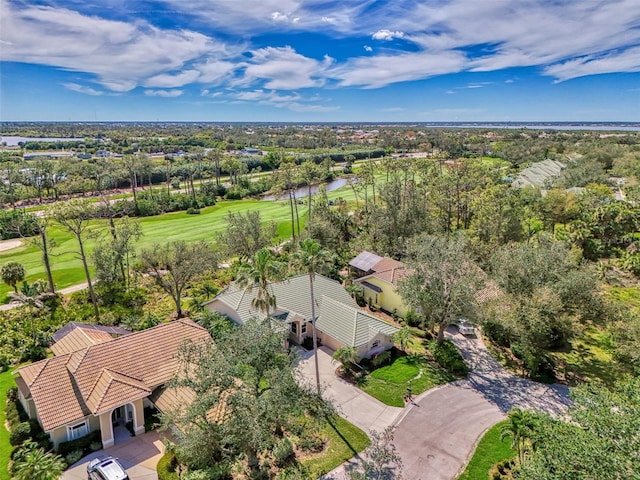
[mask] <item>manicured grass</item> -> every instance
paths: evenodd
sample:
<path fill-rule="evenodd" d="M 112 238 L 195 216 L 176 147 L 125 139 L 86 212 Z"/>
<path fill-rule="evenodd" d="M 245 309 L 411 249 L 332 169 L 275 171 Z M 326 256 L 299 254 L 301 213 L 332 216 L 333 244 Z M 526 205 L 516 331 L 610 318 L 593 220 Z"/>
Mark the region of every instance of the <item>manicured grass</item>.
<path fill-rule="evenodd" d="M 483 436 L 478 444 L 473 456 L 462 474 L 458 478 L 458 480 L 483 480 L 488 478 L 488 470 L 495 464 L 514 457 L 516 452 L 510 448 L 510 439 L 500 440 L 500 428 L 507 421 L 502 421 L 490 428 Z"/>
<path fill-rule="evenodd" d="M 8 370 L 0 374 L 0 458 L 0 480 L 9 480 L 8 466 L 12 449 L 12 447 L 9 441 L 9 433 L 6 428 L 6 419 L 5 408 L 7 400 L 7 391 L 12 387 L 16 385 L 12 374 L 12 370 Z"/>
<path fill-rule="evenodd" d="M 398 357 L 392 364 L 375 370 L 360 381 L 358 386 L 364 391 L 387 405 L 399 407 L 404 407 L 404 398 L 410 385 L 414 396 L 438 385 L 451 381 L 453 377 L 431 363 L 421 356 L 415 355 Z"/>
<path fill-rule="evenodd" d="M 164 243 L 177 240 L 194 241 L 205 240 L 214 244 L 217 234 L 226 227 L 226 217 L 229 212 L 240 213 L 256 210 L 260 212 L 262 220 L 266 222 L 277 222 L 279 238 L 284 239 L 290 237 L 291 232 L 289 204 L 285 201 L 265 201 L 246 199 L 234 201 L 221 201 L 216 205 L 202 209 L 200 215 L 189 215 L 183 212 L 175 212 L 157 216 L 138 219 L 143 235 L 136 245 L 137 249 L 149 248 L 155 243 Z M 52 265 L 54 280 L 58 289 L 85 282 L 81 263 L 76 254 L 77 244 L 74 238 L 58 226 L 52 226 L 49 231 L 49 236 L 56 245 L 52 252 Z M 36 247 L 26 243 L 19 248 L 0 252 L 0 265 L 11 260 L 23 264 L 27 273 L 27 281 L 32 282 L 39 278 L 46 279 L 41 259 L 41 251 Z M 353 201 L 354 197 L 351 187 L 344 187 L 327 194 L 329 199 L 336 199 L 341 197 L 347 201 Z M 97 220 L 92 223 L 91 232 L 94 237 L 107 232 L 107 220 Z M 1 282 L 0 287 L 0 303 L 8 301 L 7 295 L 11 288 Z M 97 242 L 97 238 L 88 238 L 85 242 L 86 250 L 91 253 Z M 302 205 L 303 209 L 299 208 L 300 224 L 303 229 L 306 219 L 306 206 Z"/>
<path fill-rule="evenodd" d="M 301 463 L 309 469 L 310 478 L 317 478 L 326 473 L 332 470 L 370 445 L 370 440 L 364 432 L 354 425 L 340 417 L 335 417 L 332 421 L 325 426 L 319 433 L 323 436 L 328 438 L 329 442 L 327 447 L 321 454 L 305 459 Z"/>

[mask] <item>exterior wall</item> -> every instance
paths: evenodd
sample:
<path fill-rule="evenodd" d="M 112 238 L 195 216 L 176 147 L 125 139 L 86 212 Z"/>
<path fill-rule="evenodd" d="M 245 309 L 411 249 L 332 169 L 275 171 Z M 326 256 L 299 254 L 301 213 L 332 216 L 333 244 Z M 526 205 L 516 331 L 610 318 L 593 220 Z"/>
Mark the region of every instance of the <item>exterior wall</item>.
<path fill-rule="evenodd" d="M 139 435 L 145 433 L 144 418 L 144 403 L 142 398 L 133 402 L 132 403 L 134 410 L 134 420 L 133 425 L 134 431 L 134 435 Z"/>
<path fill-rule="evenodd" d="M 58 445 L 63 442 L 67 441 L 67 431 L 66 426 L 62 426 L 55 429 L 49 432 L 50 437 L 54 447 L 54 449 L 57 449 Z"/>
<path fill-rule="evenodd" d="M 114 441 L 113 428 L 111 418 L 112 411 L 108 411 L 99 415 L 99 420 L 101 433 L 101 437 L 104 449 L 114 446 Z"/>
<path fill-rule="evenodd" d="M 389 349 L 393 347 L 393 341 L 389 336 L 385 335 L 379 333 L 365 345 L 361 346 L 358 351 L 360 358 L 370 358 Z M 378 341 L 379 343 L 378 347 L 373 347 L 374 342 Z"/>
<path fill-rule="evenodd" d="M 337 350 L 346 345 L 342 343 L 318 329 L 317 332 L 317 336 L 321 341 L 323 345 L 333 350 Z M 308 331 L 309 332 L 309 336 L 313 335 L 310 327 Z"/>
<path fill-rule="evenodd" d="M 217 300 L 213 300 L 212 302 L 204 306 L 208 311 L 215 312 L 228 316 L 230 318 L 240 325 L 242 325 L 241 320 L 237 312 L 227 305 Z"/>
<path fill-rule="evenodd" d="M 373 292 L 365 287 L 363 287 L 365 302 L 377 305 L 384 310 L 391 313 L 395 313 L 400 316 L 406 315 L 407 307 L 405 306 L 401 297 L 394 286 L 386 282 L 374 277 L 370 277 L 366 281 L 379 287 L 383 291 L 380 293 Z"/>

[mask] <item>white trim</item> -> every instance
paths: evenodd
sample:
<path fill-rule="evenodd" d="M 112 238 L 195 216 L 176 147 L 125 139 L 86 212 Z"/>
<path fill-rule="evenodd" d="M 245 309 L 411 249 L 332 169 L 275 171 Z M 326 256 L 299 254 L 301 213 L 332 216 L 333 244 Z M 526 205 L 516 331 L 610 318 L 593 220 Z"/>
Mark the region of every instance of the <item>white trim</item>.
<path fill-rule="evenodd" d="M 68 441 L 74 440 L 85 436 L 90 433 L 90 428 L 86 417 L 83 421 L 76 424 L 66 426 L 67 436 Z M 77 435 L 76 432 L 83 432 Z M 81 428 L 84 427 L 84 430 Z"/>

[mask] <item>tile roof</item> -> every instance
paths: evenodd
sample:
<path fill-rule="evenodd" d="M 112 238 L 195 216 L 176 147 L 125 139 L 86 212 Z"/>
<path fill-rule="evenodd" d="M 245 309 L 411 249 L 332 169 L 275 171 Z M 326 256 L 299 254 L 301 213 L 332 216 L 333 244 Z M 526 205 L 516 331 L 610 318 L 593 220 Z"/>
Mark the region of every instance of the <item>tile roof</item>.
<path fill-rule="evenodd" d="M 366 251 L 362 251 L 353 259 L 349 263 L 349 265 L 362 271 L 365 272 L 372 270 L 375 265 L 383 259 L 383 258 L 374 253 Z"/>
<path fill-rule="evenodd" d="M 76 322 L 70 322 L 52 334 L 52 338 L 56 343 L 69 333 L 77 328 L 81 328 L 85 330 L 92 330 L 94 331 L 105 332 L 113 336 L 124 335 L 131 333 L 130 331 L 123 328 L 122 327 L 112 326 L 95 325 Z"/>
<path fill-rule="evenodd" d="M 310 285 L 308 274 L 295 276 L 283 281 L 269 284 L 276 299 L 277 310 L 281 312 L 285 321 L 297 316 L 307 319 L 311 319 Z M 256 294 L 256 288 L 251 291 L 233 285 L 206 304 L 216 304 L 213 302 L 221 302 L 237 312 L 242 323 L 254 317 L 263 318 L 264 314 L 253 308 L 252 301 Z M 339 282 L 323 276 L 316 273 L 314 283 L 314 295 L 317 307 L 321 306 L 323 295 L 351 306 L 357 306 L 356 302 L 346 291 Z"/>
<path fill-rule="evenodd" d="M 400 266 L 391 268 L 386 270 L 378 271 L 365 276 L 354 280 L 354 283 L 364 283 L 368 279 L 372 278 L 376 278 L 397 287 L 400 280 L 406 276 L 411 274 L 412 270 L 406 268 L 400 261 Z"/>
<path fill-rule="evenodd" d="M 94 345 L 112 340 L 113 338 L 109 333 L 104 331 L 87 329 L 80 327 L 76 327 L 65 335 L 59 340 L 52 344 L 50 348 L 55 355 L 61 355 L 74 352 L 88 347 Z"/>
<path fill-rule="evenodd" d="M 335 339 L 348 346 L 360 347 L 365 345 L 379 333 L 391 336 L 399 329 L 395 326 L 369 314 L 362 310 L 325 297 L 320 308 L 320 313 L 316 325 L 318 329 Z"/>
<path fill-rule="evenodd" d="M 47 431 L 81 418 L 91 413 L 96 414 L 123 404 L 147 396 L 154 389 L 170 380 L 178 368 L 177 352 L 184 341 L 203 342 L 211 339 L 207 331 L 188 319 L 181 319 L 84 348 L 76 352 L 59 355 L 21 368 L 18 373 L 29 389 L 42 423 L 43 429 Z"/>
<path fill-rule="evenodd" d="M 403 263 L 397 260 L 391 258 L 385 257 L 378 262 L 373 266 L 372 270 L 375 272 L 379 272 L 394 269 L 401 268 L 405 267 Z"/>

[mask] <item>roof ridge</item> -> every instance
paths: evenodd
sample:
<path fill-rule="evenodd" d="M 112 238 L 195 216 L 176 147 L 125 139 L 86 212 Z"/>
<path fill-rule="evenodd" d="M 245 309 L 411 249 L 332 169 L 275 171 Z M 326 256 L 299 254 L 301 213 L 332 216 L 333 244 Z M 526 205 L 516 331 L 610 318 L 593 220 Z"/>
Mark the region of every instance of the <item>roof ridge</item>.
<path fill-rule="evenodd" d="M 48 364 L 51 359 L 52 358 L 47 358 L 42 361 L 42 367 L 34 377 L 32 381 L 31 383 L 30 381 L 29 387 L 31 387 L 36 381 L 40 376 Z M 54 358 L 56 357 L 51 357 Z"/>

